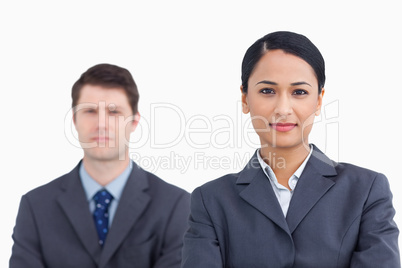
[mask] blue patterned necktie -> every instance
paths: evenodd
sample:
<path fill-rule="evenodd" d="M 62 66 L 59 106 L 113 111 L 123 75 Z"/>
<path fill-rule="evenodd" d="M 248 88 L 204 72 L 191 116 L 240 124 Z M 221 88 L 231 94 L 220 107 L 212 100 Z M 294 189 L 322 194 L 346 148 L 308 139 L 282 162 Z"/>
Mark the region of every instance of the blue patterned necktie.
<path fill-rule="evenodd" d="M 103 248 L 103 246 L 105 242 L 108 231 L 109 218 L 108 209 L 109 206 L 113 198 L 113 197 L 107 190 L 103 189 L 99 191 L 94 195 L 95 206 L 95 210 L 93 215 L 97 231 L 99 238 L 99 243 Z"/>

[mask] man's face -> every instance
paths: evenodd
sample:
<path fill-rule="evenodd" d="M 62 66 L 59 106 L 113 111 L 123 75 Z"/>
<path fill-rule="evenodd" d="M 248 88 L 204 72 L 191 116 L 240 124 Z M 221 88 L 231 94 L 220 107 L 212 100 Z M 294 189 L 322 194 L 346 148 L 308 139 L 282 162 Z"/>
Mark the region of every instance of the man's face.
<path fill-rule="evenodd" d="M 139 117 L 138 113 L 134 116 L 125 91 L 120 88 L 105 88 L 101 86 L 91 85 L 84 85 L 81 90 L 74 116 L 74 122 L 80 143 L 84 151 L 84 158 L 100 161 L 126 160 L 128 156 L 128 144 L 131 132 L 133 132 L 138 123 Z"/>

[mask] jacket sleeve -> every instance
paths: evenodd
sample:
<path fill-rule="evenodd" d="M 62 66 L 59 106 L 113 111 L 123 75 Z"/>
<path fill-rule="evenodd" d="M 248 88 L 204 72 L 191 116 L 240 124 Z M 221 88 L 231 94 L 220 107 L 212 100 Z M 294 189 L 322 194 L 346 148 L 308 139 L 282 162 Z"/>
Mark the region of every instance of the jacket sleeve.
<path fill-rule="evenodd" d="M 19 268 L 36 267 L 38 268 L 45 267 L 42 256 L 40 248 L 40 243 L 35 221 L 33 215 L 30 203 L 26 195 L 21 198 L 20 205 L 12 237 L 14 242 L 12 249 L 12 253 L 9 264 L 9 268 Z"/>
<path fill-rule="evenodd" d="M 374 181 L 363 210 L 360 226 L 359 236 L 355 251 L 353 254 L 350 267 L 377 267 L 400 268 L 400 259 L 398 245 L 398 239 L 399 231 L 393 219 L 395 212 L 392 203 L 392 195 L 387 178 L 379 173 Z"/>
<path fill-rule="evenodd" d="M 184 237 L 183 257 L 182 262 L 182 268 L 206 268 L 204 267 L 213 268 L 223 267 L 223 262 L 219 243 L 215 227 L 204 204 L 201 188 L 196 188 L 191 196 L 191 206 L 189 222 L 189 228 Z"/>
<path fill-rule="evenodd" d="M 178 199 L 175 205 L 172 210 L 169 222 L 166 228 L 162 252 L 160 256 L 157 260 L 153 268 L 176 268 L 180 267 L 183 242 L 183 237 L 185 232 L 187 228 L 187 222 L 189 214 L 190 206 L 190 195 L 185 191 Z"/>

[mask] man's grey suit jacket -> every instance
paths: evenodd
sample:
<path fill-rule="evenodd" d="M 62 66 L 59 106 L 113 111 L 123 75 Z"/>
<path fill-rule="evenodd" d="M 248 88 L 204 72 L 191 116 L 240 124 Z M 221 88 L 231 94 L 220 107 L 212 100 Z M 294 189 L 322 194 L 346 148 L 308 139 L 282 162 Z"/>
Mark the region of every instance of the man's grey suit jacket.
<path fill-rule="evenodd" d="M 395 213 L 392 203 L 392 196 L 387 179 L 384 175 L 348 164 L 334 163 L 314 146 L 314 150 L 299 180 L 290 203 L 288 212 L 285 218 L 271 185 L 260 166 L 255 154 L 244 170 L 236 174 L 230 174 L 199 187 L 192 193 L 191 202 L 190 228 L 185 236 L 184 243 L 182 268 L 213 268 L 217 267 L 260 268 L 269 267 L 288 268 L 347 268 L 351 267 L 376 268 L 400 268 L 400 261 L 398 243 L 398 229 L 393 219 Z"/>
<path fill-rule="evenodd" d="M 143 268 L 158 267 L 162 268 L 179 267 L 181 258 L 182 238 L 187 227 L 190 201 L 190 195 L 185 191 L 163 181 L 154 175 L 143 170 L 133 163 L 132 171 L 123 191 L 120 201 L 105 244 L 103 249 L 99 246 L 97 234 L 94 223 L 79 175 L 79 165 L 69 173 L 45 185 L 33 190 L 22 197 L 13 236 L 14 242 L 10 264 L 11 268 L 47 267 L 52 268 L 72 267 L 77 268 L 110 268 L 139 267 Z"/>

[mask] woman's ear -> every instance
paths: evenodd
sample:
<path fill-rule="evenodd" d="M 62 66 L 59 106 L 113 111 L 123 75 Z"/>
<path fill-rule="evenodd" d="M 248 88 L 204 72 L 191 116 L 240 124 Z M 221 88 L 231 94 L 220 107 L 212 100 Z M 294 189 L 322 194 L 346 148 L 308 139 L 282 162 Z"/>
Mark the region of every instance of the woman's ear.
<path fill-rule="evenodd" d="M 246 114 L 250 112 L 249 106 L 248 104 L 247 93 L 245 92 L 243 92 L 243 86 L 240 87 L 241 92 L 242 110 L 244 114 Z"/>
<path fill-rule="evenodd" d="M 323 98 L 325 91 L 325 90 L 326 89 L 322 88 L 321 92 L 318 96 L 317 108 L 316 109 L 315 115 L 318 116 L 320 115 L 321 111 Z"/>

